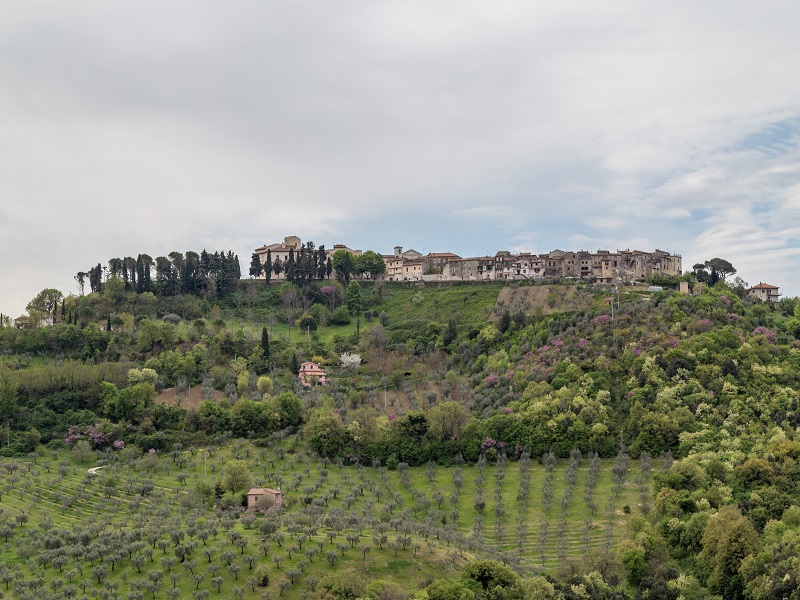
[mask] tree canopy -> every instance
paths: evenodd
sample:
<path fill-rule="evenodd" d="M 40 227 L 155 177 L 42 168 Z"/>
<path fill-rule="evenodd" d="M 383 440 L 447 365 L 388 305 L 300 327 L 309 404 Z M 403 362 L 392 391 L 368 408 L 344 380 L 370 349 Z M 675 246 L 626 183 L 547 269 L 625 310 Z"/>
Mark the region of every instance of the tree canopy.
<path fill-rule="evenodd" d="M 712 286 L 720 280 L 725 280 L 729 275 L 734 275 L 737 271 L 729 261 L 721 258 L 713 258 L 702 263 L 698 263 L 693 266 L 693 273 L 698 282 L 707 283 Z"/>

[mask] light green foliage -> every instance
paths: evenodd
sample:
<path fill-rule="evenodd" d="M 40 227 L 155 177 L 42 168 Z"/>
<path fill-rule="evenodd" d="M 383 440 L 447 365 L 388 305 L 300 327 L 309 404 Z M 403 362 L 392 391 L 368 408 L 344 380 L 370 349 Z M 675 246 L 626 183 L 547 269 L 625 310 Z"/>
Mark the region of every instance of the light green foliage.
<path fill-rule="evenodd" d="M 386 264 L 382 256 L 374 251 L 369 250 L 364 252 L 359 256 L 355 257 L 354 262 L 354 271 L 357 273 L 369 273 L 372 278 L 374 278 L 381 273 L 385 272 Z"/>
<path fill-rule="evenodd" d="M 329 574 L 322 578 L 319 585 L 333 597 L 343 600 L 354 600 L 362 597 L 365 591 L 366 587 L 364 580 L 354 570 L 348 569 L 341 569 Z"/>
<path fill-rule="evenodd" d="M 560 600 L 564 597 L 561 593 L 556 591 L 554 586 L 545 578 L 538 575 L 533 577 L 524 579 L 518 583 L 518 587 L 522 594 L 522 597 L 526 600 Z"/>
<path fill-rule="evenodd" d="M 150 368 L 136 369 L 138 368 L 133 368 L 128 371 L 128 380 L 129 384 L 147 383 L 154 384 L 158 379 L 158 374 L 154 369 Z"/>
<path fill-rule="evenodd" d="M 429 427 L 429 434 L 435 439 L 440 441 L 451 440 L 457 440 L 460 436 L 469 419 L 469 415 L 463 407 L 454 401 L 448 401 L 434 406 L 428 411 L 427 416 Z"/>
<path fill-rule="evenodd" d="M 264 375 L 258 378 L 257 383 L 257 388 L 262 395 L 263 396 L 267 396 L 272 394 L 274 387 L 272 379 L 268 376 Z"/>
<path fill-rule="evenodd" d="M 455 580 L 438 580 L 429 585 L 425 590 L 425 600 L 474 600 L 475 596 L 475 592 L 467 587 L 463 581 Z"/>
<path fill-rule="evenodd" d="M 363 309 L 363 303 L 360 284 L 356 281 L 351 281 L 347 287 L 347 305 L 348 309 L 352 315 L 358 315 Z"/>
<path fill-rule="evenodd" d="M 228 462 L 225 466 L 222 483 L 224 489 L 234 494 L 246 491 L 251 487 L 253 480 L 252 475 L 248 468 L 247 464 L 243 461 L 236 460 Z"/>
<path fill-rule="evenodd" d="M 350 438 L 340 418 L 329 412 L 320 410 L 313 414 L 304 428 L 311 447 L 322 456 L 329 457 L 340 456 L 350 443 Z"/>
<path fill-rule="evenodd" d="M 51 288 L 47 288 L 38 293 L 36 297 L 27 304 L 26 310 L 30 312 L 32 311 L 44 314 L 54 314 L 64 298 L 63 294 L 59 290 Z"/>
<path fill-rule="evenodd" d="M 490 344 L 496 341 L 499 337 L 500 333 L 496 326 L 491 324 L 484 327 L 480 332 L 478 336 L 479 341 L 485 344 Z"/>
<path fill-rule="evenodd" d="M 703 550 L 700 555 L 699 559 L 710 567 L 709 584 L 712 590 L 726 594 L 730 593 L 727 588 L 734 578 L 738 582 L 738 573 L 743 560 L 758 548 L 758 535 L 751 523 L 742 515 L 736 507 L 728 507 L 710 518 L 703 534 L 702 544 Z"/>
<path fill-rule="evenodd" d="M 75 443 L 72 450 L 72 454 L 75 459 L 81 462 L 88 462 L 93 456 L 93 451 L 90 442 L 82 438 Z"/>
<path fill-rule="evenodd" d="M 249 392 L 249 388 L 250 374 L 248 371 L 242 371 L 237 375 L 236 382 L 237 391 L 240 397 L 243 396 Z"/>

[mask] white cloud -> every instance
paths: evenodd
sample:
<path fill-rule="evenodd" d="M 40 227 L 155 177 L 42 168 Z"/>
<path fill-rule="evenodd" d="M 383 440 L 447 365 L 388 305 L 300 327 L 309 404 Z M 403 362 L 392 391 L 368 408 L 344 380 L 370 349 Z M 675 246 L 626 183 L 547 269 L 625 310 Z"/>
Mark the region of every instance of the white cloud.
<path fill-rule="evenodd" d="M 788 0 L 768 4 L 679 1 L 646 6 L 630 0 L 609 4 L 575 0 L 554 4 L 470 1 L 226 3 L 144 1 L 135 5 L 42 3 L 7 7 L 0 25 L 0 133 L 4 140 L 0 157 L 0 267 L 7 283 L 0 295 L 0 311 L 17 312 L 44 286 L 72 291 L 72 272 L 116 255 L 146 252 L 155 255 L 177 249 L 234 248 L 244 263 L 255 246 L 293 233 L 328 244 L 337 241 L 388 252 L 387 231 L 396 239 L 414 239 L 471 254 L 512 246 L 538 251 L 571 246 L 667 248 L 683 252 L 685 263 L 722 254 L 754 280 L 765 270 L 791 295 L 798 226 L 800 80 L 793 76 L 800 45 L 795 31 L 800 5 Z"/>

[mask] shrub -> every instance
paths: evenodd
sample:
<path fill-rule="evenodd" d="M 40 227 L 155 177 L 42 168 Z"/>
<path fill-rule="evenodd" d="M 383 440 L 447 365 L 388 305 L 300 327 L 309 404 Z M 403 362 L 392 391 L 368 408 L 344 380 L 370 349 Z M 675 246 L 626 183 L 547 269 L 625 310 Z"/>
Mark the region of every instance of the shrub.
<path fill-rule="evenodd" d="M 329 322 L 333 325 L 347 325 L 351 323 L 351 317 L 348 310 L 344 305 L 332 311 Z"/>
<path fill-rule="evenodd" d="M 268 586 L 270 582 L 269 568 L 265 565 L 261 565 L 256 569 L 255 577 L 257 581 L 259 586 L 264 587 Z"/>

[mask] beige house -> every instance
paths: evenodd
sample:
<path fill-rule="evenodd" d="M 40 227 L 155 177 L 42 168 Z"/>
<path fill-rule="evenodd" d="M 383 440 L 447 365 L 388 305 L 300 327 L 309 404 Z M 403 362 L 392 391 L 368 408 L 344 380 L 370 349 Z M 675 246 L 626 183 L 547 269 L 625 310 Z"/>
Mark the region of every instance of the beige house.
<path fill-rule="evenodd" d="M 763 301 L 778 302 L 780 301 L 780 288 L 776 286 L 770 285 L 762 282 L 747 289 L 746 292 L 749 296 L 757 298 Z"/>
<path fill-rule="evenodd" d="M 329 256 L 337 251 L 342 250 L 354 256 L 360 256 L 363 252 L 360 250 L 355 250 L 350 248 L 344 244 L 334 244 L 331 249 L 326 250 L 327 255 Z"/>
<path fill-rule="evenodd" d="M 420 280 L 423 274 L 424 265 L 424 261 L 420 259 L 408 260 L 403 263 L 402 274 L 402 280 L 406 281 L 413 280 Z"/>
<path fill-rule="evenodd" d="M 14 326 L 19 329 L 28 329 L 40 327 L 46 327 L 54 325 L 56 321 L 56 316 L 48 314 L 42 314 L 37 317 L 29 315 L 23 315 L 14 319 Z"/>
<path fill-rule="evenodd" d="M 414 248 L 404 251 L 402 246 L 394 246 L 394 254 L 386 255 L 381 255 L 386 265 L 386 271 L 376 277 L 376 281 L 405 281 L 410 279 L 409 272 L 415 275 L 412 277 L 418 280 L 422 273 L 422 268 L 417 269 L 413 268 L 409 270 L 406 269 L 406 263 L 417 261 L 422 257 L 421 253 L 413 249 Z M 409 266 L 416 267 L 416 263 Z"/>
<path fill-rule="evenodd" d="M 283 498 L 281 490 L 276 490 L 269 488 L 251 488 L 247 494 L 247 509 L 250 510 L 257 508 L 257 504 L 262 498 L 266 498 L 269 503 L 271 499 L 273 506 L 280 507 L 284 506 Z"/>
<path fill-rule="evenodd" d="M 286 236 L 283 242 L 265 245 L 254 250 L 261 260 L 263 266 L 266 262 L 268 250 L 273 266 L 279 261 L 285 266 L 288 261 L 290 252 L 296 255 L 299 251 L 302 244 L 301 239 L 297 236 Z M 274 281 L 281 281 L 285 280 L 285 269 L 278 274 L 272 273 L 271 279 Z M 259 276 L 264 278 L 264 275 Z"/>
<path fill-rule="evenodd" d="M 402 257 L 398 257 L 394 255 L 383 255 L 383 258 L 386 265 L 386 269 L 384 273 L 378 276 L 378 280 L 391 281 L 402 281 L 402 271 L 404 260 Z"/>

